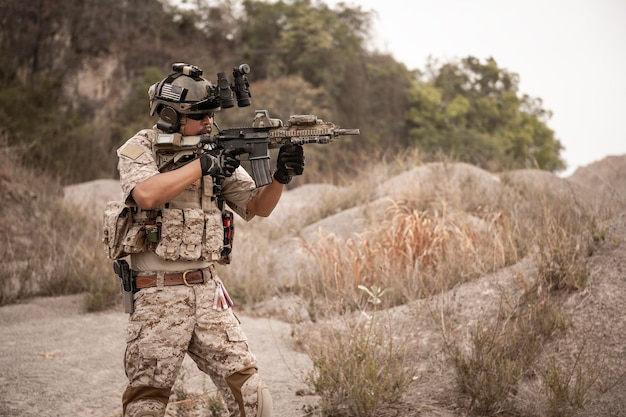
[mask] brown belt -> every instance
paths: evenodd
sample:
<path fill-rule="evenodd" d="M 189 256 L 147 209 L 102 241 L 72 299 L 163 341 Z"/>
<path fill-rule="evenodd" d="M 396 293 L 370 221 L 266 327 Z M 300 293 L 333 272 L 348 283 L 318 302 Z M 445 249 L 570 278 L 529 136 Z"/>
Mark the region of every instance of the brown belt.
<path fill-rule="evenodd" d="M 203 270 L 191 270 L 180 273 L 176 273 L 164 274 L 163 279 L 163 285 L 167 286 L 182 285 L 187 285 L 203 283 L 204 281 Z M 138 289 L 153 287 L 157 286 L 157 275 L 137 276 L 135 278 L 135 287 Z"/>

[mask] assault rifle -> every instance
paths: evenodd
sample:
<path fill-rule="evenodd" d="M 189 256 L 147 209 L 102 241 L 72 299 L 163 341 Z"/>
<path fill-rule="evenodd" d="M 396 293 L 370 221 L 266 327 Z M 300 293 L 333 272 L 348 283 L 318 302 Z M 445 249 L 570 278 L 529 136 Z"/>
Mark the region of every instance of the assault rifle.
<path fill-rule="evenodd" d="M 278 148 L 284 144 L 291 143 L 300 145 L 312 143 L 326 144 L 334 142 L 339 136 L 360 134 L 359 129 L 341 129 L 330 122 L 326 122 L 313 115 L 291 115 L 285 127 L 281 120 L 270 118 L 267 110 L 257 110 L 251 127 L 242 127 L 219 130 L 216 135 L 200 136 L 200 143 L 209 144 L 226 149 L 242 148 L 246 150 L 251 168 L 251 175 L 257 187 L 261 187 L 272 182 L 272 173 L 270 167 L 270 149 Z"/>
<path fill-rule="evenodd" d="M 197 136 L 183 136 L 178 133 L 170 134 L 160 134 L 157 143 L 158 149 L 170 149 L 178 151 L 183 151 L 189 155 L 196 154 L 207 144 L 213 148 L 234 149 L 240 148 L 245 149 L 251 168 L 251 174 L 257 188 L 272 183 L 272 174 L 270 166 L 270 149 L 278 148 L 284 144 L 289 143 L 301 145 L 311 143 L 327 144 L 335 141 L 339 136 L 360 134 L 360 129 L 342 129 L 330 122 L 326 122 L 313 115 L 292 115 L 284 127 L 282 120 L 270 118 L 267 110 L 257 110 L 251 127 L 241 127 L 218 130 L 218 134 Z"/>

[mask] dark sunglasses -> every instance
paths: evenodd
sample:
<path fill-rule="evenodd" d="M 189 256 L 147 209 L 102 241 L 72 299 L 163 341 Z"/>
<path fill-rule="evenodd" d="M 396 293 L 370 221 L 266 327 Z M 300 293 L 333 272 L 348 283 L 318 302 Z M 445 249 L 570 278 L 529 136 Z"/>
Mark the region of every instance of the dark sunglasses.
<path fill-rule="evenodd" d="M 187 118 L 194 120 L 202 120 L 206 117 L 212 118 L 214 117 L 214 113 L 212 112 L 207 112 L 209 113 L 190 114 L 186 114 Z"/>

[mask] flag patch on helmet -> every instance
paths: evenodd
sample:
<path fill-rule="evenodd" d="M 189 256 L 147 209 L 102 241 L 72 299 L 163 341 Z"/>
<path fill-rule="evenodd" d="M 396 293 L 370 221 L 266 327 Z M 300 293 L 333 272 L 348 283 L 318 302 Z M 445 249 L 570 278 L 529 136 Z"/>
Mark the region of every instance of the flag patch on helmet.
<path fill-rule="evenodd" d="M 180 102 L 184 93 L 185 88 L 171 84 L 165 83 L 161 90 L 161 97 L 165 99 L 177 102 Z"/>

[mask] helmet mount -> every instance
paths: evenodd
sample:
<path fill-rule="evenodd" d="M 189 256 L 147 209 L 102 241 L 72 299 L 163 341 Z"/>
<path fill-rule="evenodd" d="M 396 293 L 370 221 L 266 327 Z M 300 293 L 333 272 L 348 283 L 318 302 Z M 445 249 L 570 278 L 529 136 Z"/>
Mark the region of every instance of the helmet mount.
<path fill-rule="evenodd" d="M 250 106 L 250 97 L 249 84 L 246 76 L 251 68 L 246 64 L 241 64 L 233 69 L 234 82 L 230 83 L 223 72 L 218 73 L 218 80 L 217 85 L 202 77 L 203 71 L 197 66 L 184 63 L 175 63 L 172 67 L 174 72 L 161 81 L 151 86 L 148 91 L 150 103 L 150 115 L 159 114 L 158 128 L 169 133 L 175 133 L 181 129 L 181 118 L 187 114 L 199 114 L 207 112 L 213 112 L 235 106 L 233 96 L 236 96 L 238 107 Z"/>

